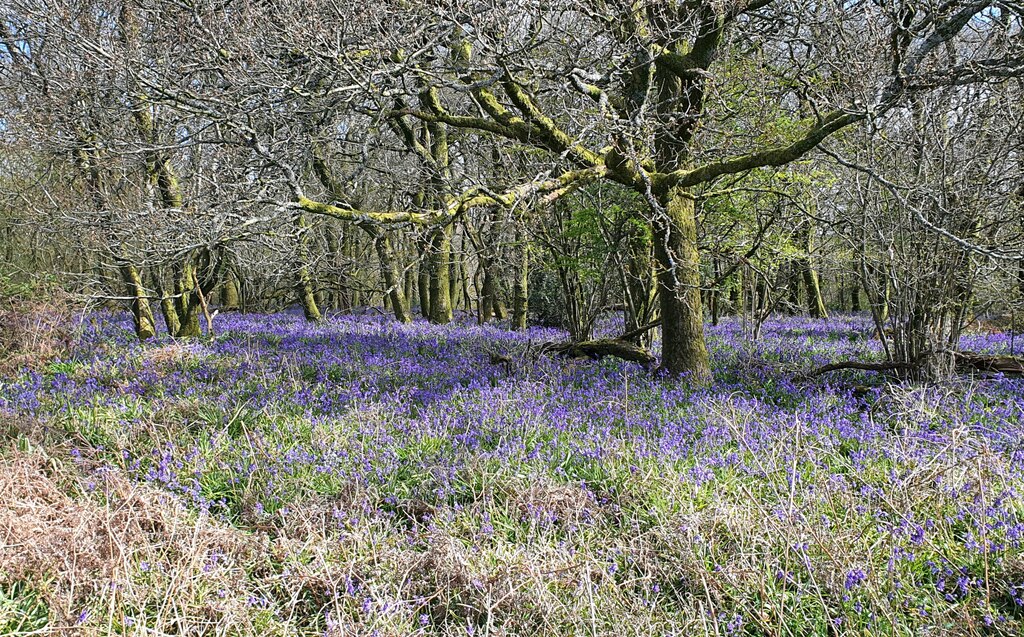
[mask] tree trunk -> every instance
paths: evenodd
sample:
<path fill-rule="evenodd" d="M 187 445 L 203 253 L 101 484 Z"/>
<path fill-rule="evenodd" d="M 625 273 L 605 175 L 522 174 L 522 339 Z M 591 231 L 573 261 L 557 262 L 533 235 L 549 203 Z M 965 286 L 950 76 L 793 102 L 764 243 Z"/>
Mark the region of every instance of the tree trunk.
<path fill-rule="evenodd" d="M 299 214 L 296 218 L 297 232 L 296 288 L 306 321 L 317 322 L 322 321 L 322 316 L 318 306 L 313 282 L 309 267 L 310 256 L 309 251 L 308 227 L 304 215 Z"/>
<path fill-rule="evenodd" d="M 700 288 L 700 277 L 694 200 L 686 190 L 674 188 L 659 196 L 659 203 L 664 209 L 664 214 L 657 213 L 653 224 L 655 257 L 660 267 L 658 275 L 662 324 L 662 367 L 671 374 L 687 374 L 692 384 L 703 385 L 711 381 L 710 362 L 704 336 Z"/>
<path fill-rule="evenodd" d="M 193 285 L 193 266 L 189 256 L 183 264 L 177 264 L 174 268 L 174 289 L 175 295 L 174 304 L 179 326 L 175 337 L 197 337 L 202 335 L 198 304 L 194 298 Z"/>
<path fill-rule="evenodd" d="M 347 278 L 357 282 L 357 285 L 353 286 L 347 283 L 343 286 L 342 309 L 349 310 L 359 307 L 362 302 L 362 296 L 358 284 L 360 277 L 360 270 L 354 269 L 347 273 Z M 351 231 L 346 231 L 343 236 L 342 243 L 342 255 L 353 261 L 359 250 L 357 235 Z"/>
<path fill-rule="evenodd" d="M 788 314 L 797 314 L 800 310 L 800 293 L 801 281 L 804 270 L 803 260 L 795 259 L 786 262 L 788 295 L 789 306 L 786 312 Z M 808 302 L 811 302 L 809 297 Z"/>
<path fill-rule="evenodd" d="M 742 268 L 735 273 L 735 279 L 732 284 L 729 294 L 730 302 L 730 312 L 734 315 L 739 315 L 743 313 L 744 309 L 743 298 L 744 300 L 743 289 L 743 279 Z"/>
<path fill-rule="evenodd" d="M 467 265 L 465 262 L 460 260 L 459 271 L 461 282 L 462 290 L 461 294 L 463 302 L 463 309 L 467 312 L 472 312 L 472 297 L 470 291 L 470 278 Z M 474 283 L 474 290 L 475 286 L 475 280 Z"/>
<path fill-rule="evenodd" d="M 711 295 L 711 301 L 710 305 L 712 326 L 718 326 L 720 321 L 721 301 L 722 292 L 719 286 L 715 285 L 710 291 Z M 720 274 L 721 268 L 719 259 L 715 258 L 713 261 L 713 268 L 712 272 L 716 282 Z"/>
<path fill-rule="evenodd" d="M 389 240 L 386 233 L 373 226 L 365 226 L 373 241 L 380 263 L 382 275 L 385 282 L 386 292 L 396 318 L 401 323 L 412 323 L 412 317 L 404 294 L 402 277 Z"/>
<path fill-rule="evenodd" d="M 463 265 L 460 251 L 453 244 L 451 251 L 451 267 L 449 285 L 449 295 L 453 311 L 458 308 L 461 302 L 462 282 L 463 275 L 462 270 Z"/>
<path fill-rule="evenodd" d="M 297 281 L 296 286 L 303 312 L 307 321 L 318 322 L 322 320 L 322 316 L 317 303 L 311 277 L 307 266 L 301 264 L 297 271 Z"/>
<path fill-rule="evenodd" d="M 339 264 L 341 248 L 338 236 L 338 229 L 335 223 L 329 221 L 324 226 L 327 255 L 328 290 L 327 295 L 326 307 L 335 310 L 342 310 L 340 282 L 334 278 Z M 225 286 L 230 279 L 230 275 L 225 282 Z"/>
<path fill-rule="evenodd" d="M 821 291 L 817 272 L 810 266 L 809 259 L 803 268 L 804 282 L 805 286 L 808 292 L 807 297 L 809 313 L 812 318 L 823 319 L 827 319 L 828 317 Z"/>
<path fill-rule="evenodd" d="M 513 298 L 512 329 L 524 331 L 527 327 L 528 306 L 529 254 L 529 248 L 520 225 L 516 232 L 516 239 L 520 252 L 520 258 L 513 287 Z"/>
<path fill-rule="evenodd" d="M 450 262 L 452 225 L 446 225 L 431 231 L 429 242 L 430 278 L 430 306 L 428 316 L 431 322 L 437 324 L 446 324 L 452 320 L 452 308 L 450 290 L 450 277 L 451 273 Z"/>
<path fill-rule="evenodd" d="M 138 270 L 135 266 L 129 263 L 122 263 L 119 268 L 123 280 L 126 286 L 127 292 L 131 300 L 130 305 L 135 333 L 140 340 L 145 340 L 154 336 L 156 332 L 154 319 L 145 288 Z"/>
<path fill-rule="evenodd" d="M 883 268 L 878 267 L 872 263 L 868 262 L 865 267 L 865 274 L 864 287 L 868 294 L 868 301 L 873 311 L 878 317 L 881 324 L 888 321 L 891 290 L 889 279 Z"/>
<path fill-rule="evenodd" d="M 234 275 L 229 273 L 225 279 L 221 289 L 221 308 L 226 311 L 233 311 L 240 309 L 240 297 L 237 283 Z"/>
<path fill-rule="evenodd" d="M 492 308 L 495 320 L 501 321 L 508 318 L 508 310 L 501 293 L 502 288 L 500 280 L 494 273 L 489 274 L 493 281 L 491 291 L 493 296 L 492 303 Z"/>
<path fill-rule="evenodd" d="M 420 258 L 417 269 L 417 276 L 420 315 L 429 319 L 431 306 L 430 291 L 430 281 L 428 249 L 428 242 L 425 238 L 419 242 L 420 248 Z"/>
<path fill-rule="evenodd" d="M 478 272 L 482 272 L 482 282 L 480 292 L 480 323 L 489 323 L 494 316 L 494 302 L 495 298 L 494 291 L 494 281 L 488 268 L 481 262 Z"/>
<path fill-rule="evenodd" d="M 809 220 L 802 223 L 800 231 L 801 247 L 803 254 L 799 260 L 799 265 L 802 272 L 804 286 L 807 291 L 808 312 L 812 318 L 824 319 L 828 317 L 822 295 L 818 276 L 811 261 L 812 247 L 812 228 Z"/>
<path fill-rule="evenodd" d="M 416 285 L 416 278 L 415 273 L 412 268 L 406 268 L 404 271 L 404 295 L 406 300 L 410 307 L 414 305 L 417 292 Z"/>

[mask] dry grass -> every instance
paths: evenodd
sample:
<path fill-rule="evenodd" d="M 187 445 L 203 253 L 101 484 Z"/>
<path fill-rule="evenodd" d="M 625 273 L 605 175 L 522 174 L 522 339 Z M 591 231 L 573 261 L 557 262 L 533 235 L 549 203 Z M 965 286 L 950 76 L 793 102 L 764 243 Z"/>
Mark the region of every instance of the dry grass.
<path fill-rule="evenodd" d="M 72 329 L 75 313 L 70 303 L 65 297 L 56 294 L 46 301 L 11 299 L 0 299 L 0 375 L 7 375 L 22 369 L 36 369 L 69 351 L 73 343 Z"/>
<path fill-rule="evenodd" d="M 78 468 L 36 449 L 31 451 L 9 450 L 0 461 L 0 586 L 28 585 L 44 602 L 49 611 L 49 631 L 58 633 L 76 625 L 88 633 L 100 634 L 114 627 L 130 629 L 133 624 L 148 625 L 169 631 L 175 626 L 253 628 L 245 601 L 251 594 L 243 573 L 265 558 L 265 539 L 223 526 L 203 516 L 194 516 L 171 498 L 110 471 L 91 472 L 89 478 Z M 111 613 L 101 621 L 84 610 L 109 609 Z"/>

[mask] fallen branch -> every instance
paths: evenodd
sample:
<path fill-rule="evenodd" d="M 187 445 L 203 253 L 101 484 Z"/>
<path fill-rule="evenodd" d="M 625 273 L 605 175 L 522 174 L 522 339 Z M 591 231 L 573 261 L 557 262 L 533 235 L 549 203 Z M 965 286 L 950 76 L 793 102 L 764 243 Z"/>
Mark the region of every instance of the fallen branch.
<path fill-rule="evenodd" d="M 1011 376 L 1024 376 L 1024 358 L 1005 355 L 988 355 L 967 351 L 952 352 L 955 369 L 960 373 L 975 372 L 998 373 Z M 879 372 L 916 369 L 922 367 L 921 363 L 899 362 L 873 362 L 843 361 L 822 366 L 806 374 L 805 378 L 812 378 L 829 372 L 846 369 L 853 369 Z"/>
<path fill-rule="evenodd" d="M 650 351 L 621 339 L 600 339 L 589 341 L 547 344 L 542 351 L 556 354 L 569 358 L 590 358 L 596 360 L 609 356 L 623 360 L 638 363 L 645 366 L 652 364 L 656 359 Z"/>
<path fill-rule="evenodd" d="M 878 372 L 911 369 L 918 366 L 912 363 L 894 362 L 873 362 L 843 361 L 825 365 L 814 370 L 807 374 L 806 377 L 812 378 L 829 372 L 846 369 L 853 369 Z"/>
<path fill-rule="evenodd" d="M 953 353 L 955 363 L 958 370 L 965 371 L 975 371 L 997 373 L 1012 376 L 1024 376 L 1024 359 L 1018 357 L 1005 355 L 986 355 L 967 351 Z"/>
<path fill-rule="evenodd" d="M 630 341 L 652 329 L 656 328 L 662 324 L 662 319 L 658 318 L 652 322 L 629 331 L 623 334 L 616 339 L 610 339 L 608 340 Z"/>

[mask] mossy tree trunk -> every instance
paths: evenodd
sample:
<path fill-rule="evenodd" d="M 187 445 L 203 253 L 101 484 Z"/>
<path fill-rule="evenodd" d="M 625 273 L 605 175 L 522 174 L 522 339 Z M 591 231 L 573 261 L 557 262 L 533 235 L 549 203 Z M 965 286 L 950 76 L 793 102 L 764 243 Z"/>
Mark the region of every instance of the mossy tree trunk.
<path fill-rule="evenodd" d="M 386 233 L 373 225 L 367 225 L 363 227 L 371 237 L 380 262 L 381 272 L 385 285 L 385 293 L 397 320 L 403 323 L 410 323 L 412 318 L 404 292 L 402 274 L 394 254 L 391 242 Z"/>
<path fill-rule="evenodd" d="M 160 298 L 160 310 L 163 317 L 168 335 L 172 336 L 176 336 L 180 328 L 177 311 L 175 305 L 174 298 L 172 293 L 168 293 L 164 285 L 162 275 L 159 268 L 154 267 L 149 269 L 149 276 L 153 289 L 155 289 Z"/>
<path fill-rule="evenodd" d="M 239 288 L 234 274 L 229 273 L 225 278 L 221 291 L 220 300 L 221 308 L 226 311 L 232 311 L 239 310 L 241 306 Z"/>
<path fill-rule="evenodd" d="M 694 200 L 692 194 L 681 188 L 673 188 L 658 197 L 663 213 L 657 216 L 654 223 L 654 253 L 659 266 L 658 279 L 662 326 L 662 368 L 673 374 L 685 373 L 696 384 L 706 384 L 711 378 L 710 361 L 704 337 L 699 254 L 697 248 L 697 236 Z"/>
<path fill-rule="evenodd" d="M 430 264 L 429 291 L 430 302 L 428 314 L 428 318 L 432 323 L 443 324 L 450 322 L 453 317 L 450 288 L 451 266 L 451 245 L 452 225 L 444 225 L 431 231 L 429 238 L 428 256 Z"/>
<path fill-rule="evenodd" d="M 175 265 L 174 272 L 174 290 L 175 294 L 174 305 L 178 319 L 179 327 L 175 336 L 180 337 L 199 337 L 202 333 L 199 311 L 199 304 L 194 292 L 194 266 L 188 261 Z"/>
<path fill-rule="evenodd" d="M 317 323 L 323 319 L 317 302 L 313 280 L 309 267 L 310 256 L 309 249 L 309 228 L 304 215 L 298 214 L 295 221 L 297 232 L 296 260 L 295 267 L 296 289 L 306 320 Z"/>
<path fill-rule="evenodd" d="M 420 243 L 421 257 L 418 282 L 421 314 L 432 323 L 443 324 L 450 322 L 453 316 L 451 285 L 451 261 L 453 225 L 449 222 L 428 229 Z M 438 122 L 422 122 L 417 136 L 403 119 L 396 123 L 409 148 L 417 153 L 429 172 L 429 177 L 423 190 L 415 198 L 418 207 L 442 207 L 451 194 L 451 177 L 447 126 Z M 420 102 L 424 109 L 436 112 L 437 108 L 430 89 L 424 89 L 420 96 Z"/>
<path fill-rule="evenodd" d="M 516 330 L 523 330 L 527 329 L 529 294 L 529 247 L 521 224 L 516 227 L 516 241 L 519 252 L 518 265 L 513 286 L 513 297 L 512 328 Z"/>
<path fill-rule="evenodd" d="M 135 334 L 141 340 L 145 340 L 154 336 L 156 332 L 155 324 L 147 293 L 138 269 L 130 263 L 124 262 L 119 266 L 120 274 L 128 292 Z"/>
<path fill-rule="evenodd" d="M 463 303 L 462 295 L 463 287 L 463 258 L 462 251 L 455 246 L 453 236 L 451 274 L 449 284 L 449 293 L 451 300 L 453 311 Z"/>
<path fill-rule="evenodd" d="M 813 251 L 812 242 L 812 226 L 810 220 L 803 222 L 798 231 L 798 235 L 802 254 L 798 262 L 800 271 L 807 294 L 808 312 L 812 318 L 824 319 L 828 317 L 822 294 L 818 275 L 813 266 L 811 256 Z"/>

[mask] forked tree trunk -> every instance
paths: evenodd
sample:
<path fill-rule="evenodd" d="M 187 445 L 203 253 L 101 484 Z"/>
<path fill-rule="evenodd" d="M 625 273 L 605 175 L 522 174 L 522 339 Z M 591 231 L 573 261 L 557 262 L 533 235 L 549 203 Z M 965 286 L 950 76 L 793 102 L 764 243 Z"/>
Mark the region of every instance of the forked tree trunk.
<path fill-rule="evenodd" d="M 164 287 L 161 274 L 158 269 L 154 267 L 149 269 L 149 276 L 153 287 L 160 296 L 160 310 L 165 322 L 167 333 L 171 336 L 176 336 L 180 328 L 177 311 L 173 297 L 167 293 Z"/>
<path fill-rule="evenodd" d="M 175 336 L 180 337 L 198 337 L 202 335 L 198 303 L 193 297 L 193 267 L 190 257 L 185 259 L 185 263 L 177 264 L 174 269 L 174 285 L 175 297 L 174 304 L 179 326 Z"/>
<path fill-rule="evenodd" d="M 662 324 L 662 367 L 671 374 L 688 374 L 689 381 L 700 386 L 711 381 L 710 362 L 703 331 L 703 310 L 701 305 L 699 259 L 694 200 L 688 192 L 678 188 L 674 188 L 659 196 L 659 203 L 665 213 L 656 215 L 653 226 L 655 258 L 659 265 L 658 275 Z"/>

